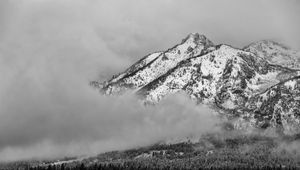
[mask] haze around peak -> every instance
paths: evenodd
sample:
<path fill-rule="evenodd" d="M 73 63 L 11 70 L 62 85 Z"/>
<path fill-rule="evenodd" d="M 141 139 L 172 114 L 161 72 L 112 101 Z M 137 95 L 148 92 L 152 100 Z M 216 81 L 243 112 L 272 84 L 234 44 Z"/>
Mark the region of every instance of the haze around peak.
<path fill-rule="evenodd" d="M 117 0 L 103 0 L 99 1 L 89 0 L 21 0 L 17 1 L 9 0 L 1 0 L 0 5 L 0 154 L 1 160 L 13 160 L 28 159 L 34 157 L 45 158 L 70 155 L 87 154 L 109 150 L 122 149 L 147 144 L 149 138 L 152 142 L 159 141 L 166 137 L 178 136 L 189 133 L 202 132 L 213 128 L 218 121 L 210 117 L 211 110 L 204 108 L 196 108 L 181 95 L 165 100 L 164 106 L 148 110 L 139 106 L 131 97 L 118 99 L 101 97 L 97 92 L 88 86 L 89 81 L 97 79 L 105 80 L 114 74 L 123 70 L 146 54 L 167 49 L 176 44 L 190 32 L 197 32 L 206 36 L 216 44 L 225 43 L 238 47 L 242 47 L 256 40 L 271 38 L 282 42 L 296 49 L 300 49 L 300 25 L 298 19 L 300 11 L 300 2 L 295 0 L 285 1 L 276 0 L 260 1 L 249 1 L 233 0 L 229 1 L 195 0 L 180 1 L 172 0 L 131 0 L 127 1 Z"/>

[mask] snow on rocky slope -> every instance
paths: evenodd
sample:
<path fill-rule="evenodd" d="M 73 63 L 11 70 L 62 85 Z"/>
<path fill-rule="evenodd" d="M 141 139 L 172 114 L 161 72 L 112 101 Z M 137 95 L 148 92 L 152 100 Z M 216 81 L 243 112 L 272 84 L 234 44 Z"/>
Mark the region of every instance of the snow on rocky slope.
<path fill-rule="evenodd" d="M 180 63 L 166 74 L 160 77 L 143 87 L 137 92 L 144 98 L 145 102 L 156 103 L 162 98 L 167 95 L 182 90 L 186 91 L 191 97 L 199 102 L 216 102 L 225 107 L 234 107 L 239 104 L 231 100 L 242 100 L 237 98 L 241 93 L 248 96 L 259 89 L 260 78 L 268 75 L 273 74 L 275 83 L 280 81 L 280 74 L 291 71 L 291 73 L 294 71 L 281 67 L 268 65 L 266 61 L 250 53 L 239 50 L 226 45 L 221 45 L 217 47 L 217 49 L 205 55 L 199 55 L 184 61 Z"/>
<path fill-rule="evenodd" d="M 191 98 L 199 103 L 208 104 L 225 112 L 230 117 L 235 117 L 247 119 L 256 125 L 261 127 L 278 125 L 284 127 L 283 131 L 292 131 L 289 124 L 300 126 L 300 107 L 299 78 L 300 72 L 296 69 L 300 64 L 299 57 L 297 53 L 277 43 L 270 41 L 262 41 L 251 44 L 243 49 L 238 49 L 225 44 L 215 45 L 204 36 L 196 33 L 191 34 L 180 43 L 164 52 L 159 52 L 148 55 L 140 60 L 124 72 L 103 83 L 97 82 L 90 83 L 99 88 L 100 92 L 107 95 L 121 94 L 128 89 L 133 89 L 145 104 L 154 104 L 158 102 L 168 95 L 182 91 L 188 94 Z"/>
<path fill-rule="evenodd" d="M 300 69 L 300 53 L 293 50 L 283 45 L 273 41 L 269 40 L 263 40 L 261 41 L 255 42 L 245 47 L 244 48 L 245 51 L 251 52 L 265 59 L 269 62 L 273 64 L 276 64 L 291 68 Z"/>
<path fill-rule="evenodd" d="M 213 50 L 214 46 L 212 42 L 208 40 L 205 36 L 197 34 L 191 34 L 186 38 L 179 44 L 168 50 L 164 52 L 160 52 L 151 54 L 136 63 L 128 69 L 125 72 L 113 77 L 112 79 L 102 84 L 102 91 L 106 94 L 118 94 L 123 92 L 127 89 L 134 89 L 139 88 L 149 83 L 158 77 L 166 73 L 171 69 L 175 67 L 178 63 L 182 61 L 197 55 L 203 54 Z M 96 85 L 98 83 L 92 82 Z"/>
<path fill-rule="evenodd" d="M 267 127 L 271 126 L 276 127 L 282 133 L 286 134 L 290 134 L 299 133 L 300 127 L 300 76 L 296 76 L 281 82 L 268 88 L 268 89 L 261 93 L 251 96 L 244 106 L 246 107 L 240 107 L 241 109 L 239 115 L 246 115 L 249 119 L 255 120 L 255 124 L 261 127 Z"/>

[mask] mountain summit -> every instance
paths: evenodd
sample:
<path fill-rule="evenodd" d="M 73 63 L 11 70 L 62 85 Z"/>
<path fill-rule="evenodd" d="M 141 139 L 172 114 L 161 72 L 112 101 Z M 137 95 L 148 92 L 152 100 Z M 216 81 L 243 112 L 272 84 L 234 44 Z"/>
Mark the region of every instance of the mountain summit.
<path fill-rule="evenodd" d="M 182 91 L 189 95 L 191 99 L 198 103 L 209 104 L 221 112 L 226 114 L 228 118 L 236 120 L 246 120 L 250 125 L 264 128 L 272 126 L 284 133 L 294 133 L 299 132 L 300 126 L 300 70 L 300 57 L 298 53 L 276 42 L 265 40 L 253 43 L 241 49 L 235 48 L 231 46 L 222 44 L 215 45 L 203 35 L 196 33 L 188 35 L 181 43 L 165 51 L 152 53 L 144 57 L 123 72 L 114 76 L 109 80 L 102 83 L 95 81 L 90 83 L 99 89 L 101 93 L 108 95 L 119 95 L 130 89 L 134 91 L 141 99 L 146 104 L 156 104 L 166 96 L 172 94 Z M 241 124 L 236 124 L 237 127 Z"/>
<path fill-rule="evenodd" d="M 187 37 L 181 41 L 182 42 L 167 50 L 163 52 L 157 52 L 147 55 L 127 69 L 126 71 L 115 76 L 113 78 L 102 84 L 103 86 L 100 90 L 106 94 L 116 94 L 124 92 L 127 89 L 136 89 L 142 87 L 151 82 L 160 76 L 166 74 L 169 70 L 174 68 L 180 62 L 195 56 L 204 54 L 210 51 L 214 50 L 214 44 L 203 35 L 199 35 L 198 33 L 187 35 Z"/>

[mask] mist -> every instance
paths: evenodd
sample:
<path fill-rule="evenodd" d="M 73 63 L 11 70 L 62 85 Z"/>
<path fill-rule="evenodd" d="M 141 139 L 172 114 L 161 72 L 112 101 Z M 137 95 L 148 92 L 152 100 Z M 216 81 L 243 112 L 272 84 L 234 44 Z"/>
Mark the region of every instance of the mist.
<path fill-rule="evenodd" d="M 139 103 L 131 92 L 121 97 L 112 97 L 102 96 L 94 89 L 89 86 L 89 80 L 104 80 L 130 66 L 134 61 L 151 52 L 167 49 L 179 42 L 190 32 L 198 32 L 205 35 L 217 44 L 226 43 L 241 47 L 256 40 L 270 38 L 278 40 L 296 49 L 300 49 L 299 24 L 296 20 L 299 15 L 299 1 L 293 1 L 283 4 L 283 1 L 255 1 L 255 3 L 234 0 L 225 2 L 195 1 L 156 0 L 152 1 L 137 0 L 121 1 L 114 0 L 88 1 L 70 0 L 61 1 L 55 0 L 23 0 L 17 1 L 2 0 L 0 4 L 0 155 L 0 161 L 10 161 L 35 158 L 43 159 L 77 155 L 90 155 L 112 150 L 124 149 L 152 144 L 161 141 L 189 135 L 197 135 L 218 129 L 215 125 L 220 122 L 214 115 L 212 110 L 204 106 L 196 106 L 183 94 L 172 96 L 162 101 L 159 105 L 152 107 L 145 107 Z"/>

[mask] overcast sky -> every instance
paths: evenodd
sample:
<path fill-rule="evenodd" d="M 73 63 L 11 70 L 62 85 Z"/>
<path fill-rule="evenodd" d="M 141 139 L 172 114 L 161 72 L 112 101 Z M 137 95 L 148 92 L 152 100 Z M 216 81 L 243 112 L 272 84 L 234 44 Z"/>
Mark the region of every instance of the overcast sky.
<path fill-rule="evenodd" d="M 121 149 L 149 143 L 186 134 L 201 133 L 213 127 L 218 121 L 210 116 L 212 111 L 204 107 L 194 108 L 186 99 L 184 95 L 179 95 L 171 99 L 167 99 L 160 105 L 153 108 L 145 108 L 139 105 L 137 101 L 129 95 L 117 99 L 100 96 L 96 91 L 87 85 L 90 80 L 107 78 L 116 73 L 123 70 L 135 61 L 148 53 L 166 49 L 178 43 L 190 33 L 195 32 L 205 35 L 216 44 L 223 43 L 230 44 L 237 47 L 242 47 L 254 41 L 265 39 L 272 39 L 283 43 L 297 50 L 300 50 L 300 1 L 296 0 L 206 0 L 98 0 L 0 0 L 0 143 L 0 160 L 14 160 L 35 157 L 45 158 L 66 155 L 95 153 L 115 149 Z"/>

